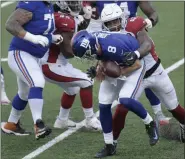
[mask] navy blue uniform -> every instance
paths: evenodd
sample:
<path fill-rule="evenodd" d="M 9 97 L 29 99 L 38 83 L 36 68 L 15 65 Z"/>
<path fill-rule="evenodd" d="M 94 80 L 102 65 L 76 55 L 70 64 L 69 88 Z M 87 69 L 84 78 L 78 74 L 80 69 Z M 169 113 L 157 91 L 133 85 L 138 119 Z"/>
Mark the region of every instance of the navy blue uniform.
<path fill-rule="evenodd" d="M 98 41 L 100 45 L 102 50 L 102 54 L 100 55 L 98 55 L 101 60 L 105 60 L 106 61 L 110 60 L 111 61 L 115 61 L 119 64 L 122 64 L 123 58 L 124 53 L 127 52 L 135 51 L 139 48 L 139 44 L 137 40 L 133 36 L 129 35 L 127 35 L 119 33 L 114 33 L 99 31 L 101 32 L 96 32 L 92 34 L 94 34 L 98 37 Z"/>
<path fill-rule="evenodd" d="M 24 9 L 33 13 L 33 16 L 31 20 L 26 24 L 23 27 L 25 30 L 35 35 L 41 35 L 45 36 L 49 39 L 49 43 L 51 43 L 52 39 L 52 37 L 51 33 L 53 33 L 55 29 L 54 21 L 53 8 L 52 4 L 47 4 L 42 1 L 19 1 L 16 7 L 17 10 L 19 8 Z M 19 50 L 24 51 L 38 58 L 42 58 L 49 48 L 49 46 L 47 47 L 43 47 L 39 44 L 34 44 L 30 42 L 25 40 L 18 37 L 13 37 L 12 41 L 10 44 L 9 52 L 10 51 L 15 50 Z"/>

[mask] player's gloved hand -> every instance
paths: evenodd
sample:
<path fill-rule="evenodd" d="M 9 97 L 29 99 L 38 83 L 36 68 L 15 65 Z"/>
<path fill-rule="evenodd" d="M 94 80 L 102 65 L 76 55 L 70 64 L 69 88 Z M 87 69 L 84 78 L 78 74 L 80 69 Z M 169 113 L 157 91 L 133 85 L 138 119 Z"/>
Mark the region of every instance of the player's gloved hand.
<path fill-rule="evenodd" d="M 24 37 L 24 39 L 31 42 L 35 44 L 39 44 L 43 46 L 43 47 L 47 47 L 49 45 L 49 41 L 47 37 L 40 35 L 34 35 L 28 32 L 27 31 Z"/>
<path fill-rule="evenodd" d="M 81 15 L 79 15 L 74 18 L 75 19 L 75 23 L 78 25 L 79 25 L 84 22 L 84 17 Z"/>
<path fill-rule="evenodd" d="M 153 27 L 152 22 L 151 20 L 147 18 L 148 19 L 145 19 L 146 24 L 147 22 L 146 29 L 149 29 Z"/>
<path fill-rule="evenodd" d="M 133 51 L 135 52 L 125 52 L 123 56 L 123 61 L 122 65 L 125 66 L 132 66 L 139 57 L 140 55 L 138 51 Z"/>
<path fill-rule="evenodd" d="M 88 70 L 87 68 L 87 74 L 89 78 L 94 79 L 96 76 L 96 67 L 95 66 L 91 66 Z"/>
<path fill-rule="evenodd" d="M 62 44 L 63 38 L 60 34 L 55 34 L 57 35 L 52 34 L 52 43 L 57 44 L 55 45 L 59 45 L 61 42 Z"/>
<path fill-rule="evenodd" d="M 83 7 L 83 11 L 84 13 L 83 17 L 86 19 L 91 19 L 92 14 L 93 10 L 92 12 L 92 7 L 87 5 Z"/>

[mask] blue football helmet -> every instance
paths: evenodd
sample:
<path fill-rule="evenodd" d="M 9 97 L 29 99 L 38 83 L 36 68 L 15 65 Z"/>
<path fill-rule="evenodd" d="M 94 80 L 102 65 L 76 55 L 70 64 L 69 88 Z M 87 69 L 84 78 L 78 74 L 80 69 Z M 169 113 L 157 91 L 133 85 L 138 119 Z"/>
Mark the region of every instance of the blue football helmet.
<path fill-rule="evenodd" d="M 81 30 L 83 31 L 80 31 L 74 35 L 71 41 L 71 43 L 74 55 L 80 58 L 93 59 L 96 57 L 97 51 L 97 38 L 93 35 L 89 33 L 85 30 Z"/>

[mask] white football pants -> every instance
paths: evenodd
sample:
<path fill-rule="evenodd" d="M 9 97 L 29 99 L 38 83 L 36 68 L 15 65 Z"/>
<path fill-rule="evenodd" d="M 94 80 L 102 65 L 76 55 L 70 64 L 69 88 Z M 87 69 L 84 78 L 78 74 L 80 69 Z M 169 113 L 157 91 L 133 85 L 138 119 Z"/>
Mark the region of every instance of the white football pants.
<path fill-rule="evenodd" d="M 94 81 L 89 78 L 88 78 L 87 74 L 78 69 L 74 68 L 71 63 L 63 64 L 52 63 L 48 63 L 46 64 L 42 64 L 42 66 L 41 66 L 46 80 L 51 83 L 56 84 L 64 89 L 65 92 L 69 95 L 74 95 L 78 93 L 81 87 L 82 88 L 86 88 L 90 86 L 92 86 Z"/>
<path fill-rule="evenodd" d="M 44 88 L 45 82 L 45 80 L 41 69 L 38 62 L 39 59 L 33 56 L 26 52 L 18 50 L 13 50 L 15 51 L 9 51 L 8 54 L 8 64 L 9 66 L 16 75 L 17 76 L 18 92 L 19 95 L 21 99 L 27 101 L 28 99 L 29 88 L 34 87 L 39 87 Z"/>
<path fill-rule="evenodd" d="M 177 97 L 175 89 L 168 75 L 164 69 L 162 65 L 161 64 L 155 72 L 158 72 L 158 74 L 153 75 L 143 80 L 139 89 L 136 94 L 136 99 L 138 99 L 141 95 L 143 92 L 145 88 L 150 88 L 160 100 L 167 108 L 168 110 L 172 110 L 176 108 L 177 107 L 179 103 Z"/>
<path fill-rule="evenodd" d="M 122 98 L 131 98 L 135 99 L 135 96 L 138 90 L 142 80 L 145 73 L 145 66 L 143 60 L 141 60 L 142 66 L 141 68 L 135 71 L 129 75 L 126 79 L 127 80 L 115 79 L 115 78 L 111 80 L 111 78 L 106 77 L 106 79 L 101 83 L 99 93 L 99 103 L 104 104 L 112 104 L 113 102 L 117 97 Z"/>

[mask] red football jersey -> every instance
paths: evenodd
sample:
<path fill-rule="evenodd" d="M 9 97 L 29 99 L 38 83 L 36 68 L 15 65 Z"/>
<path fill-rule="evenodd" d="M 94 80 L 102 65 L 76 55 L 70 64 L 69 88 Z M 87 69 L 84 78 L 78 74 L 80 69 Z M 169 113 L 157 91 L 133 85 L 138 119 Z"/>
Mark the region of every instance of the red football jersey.
<path fill-rule="evenodd" d="M 67 14 L 61 13 L 56 12 L 55 14 L 54 12 L 55 22 L 56 29 L 55 33 L 58 34 L 65 32 L 74 32 L 75 30 L 75 21 L 73 17 Z M 60 53 L 60 49 L 58 45 L 52 44 L 49 51 L 49 54 L 47 62 L 52 63 L 56 63 L 57 60 Z"/>
<path fill-rule="evenodd" d="M 137 33 L 145 28 L 147 23 L 146 22 L 142 17 L 136 16 L 138 17 L 133 17 L 128 19 L 127 22 L 126 28 L 124 29 L 128 32 L 129 32 L 133 33 L 137 38 Z"/>
<path fill-rule="evenodd" d="M 138 33 L 138 32 L 144 29 L 145 28 L 147 23 L 146 22 L 144 19 L 144 18 L 137 16 L 138 17 L 133 17 L 128 19 L 127 22 L 127 24 L 125 30 L 128 32 L 130 32 L 134 34 L 136 38 Z M 157 62 L 158 58 L 157 54 L 155 50 L 155 45 L 153 41 L 152 42 L 153 44 L 151 49 L 150 52 L 154 59 L 155 60 L 156 60 Z"/>
<path fill-rule="evenodd" d="M 75 21 L 73 17 L 67 14 L 61 13 L 56 12 L 55 14 L 54 12 L 55 21 L 55 25 L 58 33 L 59 32 L 74 32 L 75 30 Z"/>

